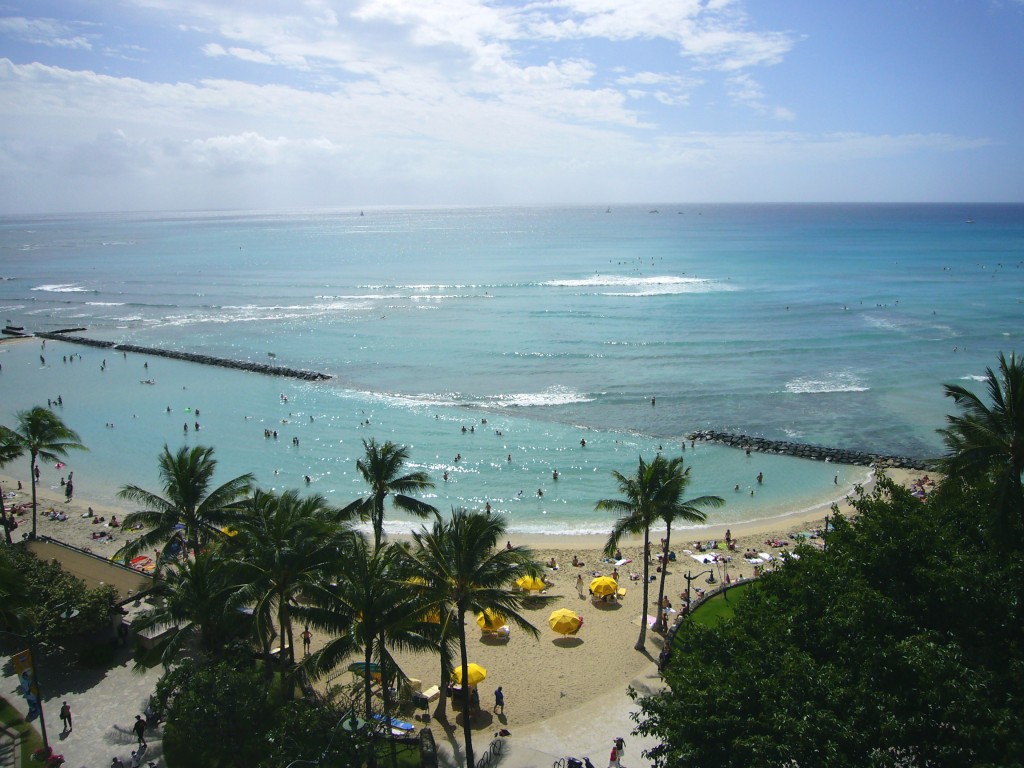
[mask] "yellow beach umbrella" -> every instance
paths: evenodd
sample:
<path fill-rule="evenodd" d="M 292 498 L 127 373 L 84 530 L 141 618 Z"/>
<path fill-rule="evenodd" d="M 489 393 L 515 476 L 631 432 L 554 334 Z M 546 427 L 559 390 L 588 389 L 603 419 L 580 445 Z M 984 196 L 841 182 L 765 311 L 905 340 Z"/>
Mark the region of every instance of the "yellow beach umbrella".
<path fill-rule="evenodd" d="M 592 580 L 589 587 L 591 593 L 598 596 L 608 596 L 616 594 L 618 590 L 617 581 L 611 577 L 605 576 L 601 576 Z"/>
<path fill-rule="evenodd" d="M 571 610 L 566 608 L 555 610 L 550 616 L 548 621 L 551 629 L 560 634 L 565 635 L 575 634 L 579 629 L 582 624 L 582 617 Z"/>
<path fill-rule="evenodd" d="M 477 614 L 476 619 L 478 625 L 485 630 L 496 630 L 506 625 L 506 618 L 501 614 L 488 609 L 483 612 Z"/>
<path fill-rule="evenodd" d="M 474 686 L 485 680 L 487 672 L 486 669 L 474 663 L 467 664 L 467 685 Z M 462 684 L 462 669 L 461 665 L 453 671 L 452 676 L 456 683 Z"/>
<path fill-rule="evenodd" d="M 528 591 L 541 591 L 545 589 L 546 585 L 542 579 L 534 576 L 525 575 L 516 580 L 516 584 L 522 589 Z"/>

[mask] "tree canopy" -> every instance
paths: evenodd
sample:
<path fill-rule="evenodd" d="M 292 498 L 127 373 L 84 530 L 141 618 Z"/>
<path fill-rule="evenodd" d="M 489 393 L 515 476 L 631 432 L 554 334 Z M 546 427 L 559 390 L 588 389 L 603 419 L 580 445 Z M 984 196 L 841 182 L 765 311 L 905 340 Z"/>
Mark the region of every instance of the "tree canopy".
<path fill-rule="evenodd" d="M 672 690 L 643 700 L 640 732 L 656 735 L 664 742 L 651 753 L 657 766 L 715 765 L 734 766 L 1019 765 L 1024 751 L 1024 716 L 1018 702 L 1024 690 L 1024 650 L 1021 630 L 1024 608 L 1024 564 L 986 545 L 986 517 L 974 514 L 987 496 L 968 486 L 947 482 L 925 503 L 884 478 L 872 493 L 855 499 L 856 525 L 838 515 L 825 552 L 805 545 L 797 550 L 800 558 L 763 577 L 738 605 L 734 619 L 711 628 L 685 623 L 675 637 L 673 657 L 664 674 Z"/>

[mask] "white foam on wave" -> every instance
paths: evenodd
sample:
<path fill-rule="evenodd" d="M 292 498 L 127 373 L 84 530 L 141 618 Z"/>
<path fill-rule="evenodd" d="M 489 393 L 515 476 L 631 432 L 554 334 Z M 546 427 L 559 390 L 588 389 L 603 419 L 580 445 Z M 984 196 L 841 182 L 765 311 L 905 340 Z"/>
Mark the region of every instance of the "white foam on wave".
<path fill-rule="evenodd" d="M 581 393 L 568 387 L 554 386 L 542 392 L 532 393 L 508 393 L 490 397 L 474 403 L 483 407 L 537 407 L 565 405 L 579 403 L 593 402 L 596 398 Z"/>
<path fill-rule="evenodd" d="M 547 281 L 541 284 L 550 287 L 575 288 L 601 288 L 624 289 L 611 291 L 600 291 L 602 296 L 640 297 L 705 292 L 732 289 L 723 284 L 702 278 L 665 275 L 648 277 L 616 275 L 599 275 L 578 279 L 564 279 Z"/>
<path fill-rule="evenodd" d="M 822 378 L 801 377 L 788 381 L 785 386 L 785 391 L 794 394 L 812 394 L 846 392 L 858 392 L 867 391 L 871 388 L 866 386 L 853 374 L 849 372 L 828 373 Z"/>
<path fill-rule="evenodd" d="M 79 292 L 92 292 L 91 290 L 76 284 L 45 284 L 30 289 L 33 291 L 62 293 Z"/>
<path fill-rule="evenodd" d="M 480 397 L 468 397 L 462 393 L 435 393 L 401 394 L 363 391 L 356 393 L 359 397 L 409 407 L 446 407 L 456 405 L 493 409 L 514 407 L 519 408 L 553 406 L 592 402 L 596 397 L 580 393 L 568 387 L 555 386 L 541 392 L 531 393 L 509 393 Z"/>
<path fill-rule="evenodd" d="M 86 302 L 86 306 L 125 306 L 126 302 Z"/>
<path fill-rule="evenodd" d="M 987 377 L 980 375 L 967 375 L 961 377 L 960 376 L 961 380 L 966 380 L 970 381 L 983 382 L 987 381 Z"/>

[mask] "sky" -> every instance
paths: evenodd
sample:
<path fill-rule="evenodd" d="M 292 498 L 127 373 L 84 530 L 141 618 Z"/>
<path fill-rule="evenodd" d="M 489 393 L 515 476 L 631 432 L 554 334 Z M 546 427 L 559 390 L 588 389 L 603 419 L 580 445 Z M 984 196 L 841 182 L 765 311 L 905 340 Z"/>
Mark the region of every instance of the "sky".
<path fill-rule="evenodd" d="M 319 0 L 0 0 L 0 214 L 157 210 L 286 210 L 410 206 L 681 202 L 1024 202 L 1024 0 Z"/>

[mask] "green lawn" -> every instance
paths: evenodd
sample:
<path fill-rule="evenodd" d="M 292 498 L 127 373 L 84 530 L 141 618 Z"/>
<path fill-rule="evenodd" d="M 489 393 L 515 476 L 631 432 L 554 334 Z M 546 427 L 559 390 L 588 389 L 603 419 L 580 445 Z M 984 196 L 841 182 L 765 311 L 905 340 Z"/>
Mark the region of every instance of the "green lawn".
<path fill-rule="evenodd" d="M 702 603 L 692 614 L 692 621 L 707 626 L 713 626 L 721 621 L 730 619 L 734 615 L 733 605 L 740 600 L 747 590 L 753 586 L 753 582 L 747 582 L 731 589 L 727 592 L 717 594 Z"/>
<path fill-rule="evenodd" d="M 42 747 L 42 738 L 32 725 L 25 722 L 19 713 L 4 698 L 0 696 L 0 722 L 7 728 L 22 734 L 27 733 L 27 738 L 23 737 L 21 744 L 21 765 L 29 765 L 32 752 Z"/>

